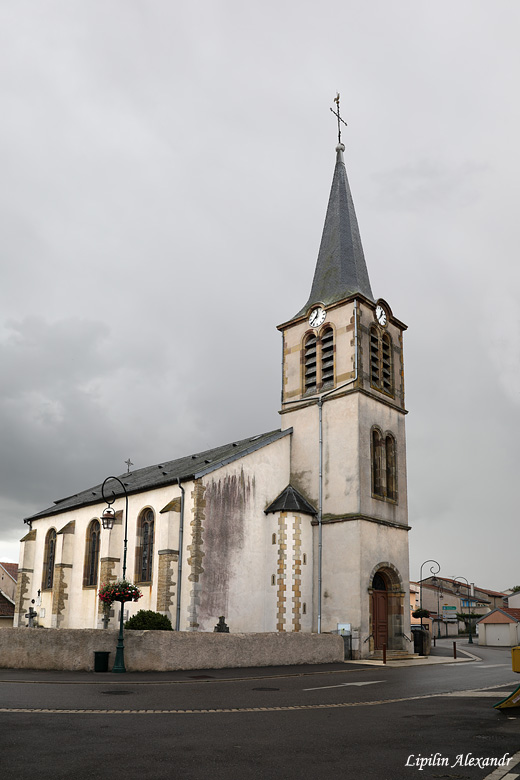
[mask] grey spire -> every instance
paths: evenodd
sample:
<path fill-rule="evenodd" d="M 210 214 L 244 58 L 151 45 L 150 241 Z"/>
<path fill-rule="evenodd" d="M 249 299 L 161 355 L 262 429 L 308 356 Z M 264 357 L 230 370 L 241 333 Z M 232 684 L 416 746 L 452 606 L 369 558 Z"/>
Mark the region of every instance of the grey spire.
<path fill-rule="evenodd" d="M 352 198 L 343 157 L 344 146 L 341 142 L 336 148 L 337 156 L 334 174 L 320 247 L 311 292 L 307 303 L 296 316 L 306 313 L 311 304 L 320 302 L 326 306 L 359 292 L 370 300 L 374 300 L 371 288 Z"/>

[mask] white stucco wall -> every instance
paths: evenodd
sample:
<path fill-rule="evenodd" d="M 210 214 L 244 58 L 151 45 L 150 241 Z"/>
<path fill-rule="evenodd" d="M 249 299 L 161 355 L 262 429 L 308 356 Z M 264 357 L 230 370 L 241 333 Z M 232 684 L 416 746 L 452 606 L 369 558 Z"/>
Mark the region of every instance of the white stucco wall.
<path fill-rule="evenodd" d="M 180 630 L 190 630 L 194 613 L 199 624 L 194 630 L 211 631 L 223 614 L 233 631 L 276 631 L 277 586 L 271 586 L 271 576 L 277 573 L 277 545 L 272 545 L 271 538 L 277 522 L 273 515 L 265 515 L 264 510 L 289 483 L 290 435 L 279 440 L 200 478 L 204 499 L 200 554 L 202 572 L 196 574 L 193 527 L 195 505 L 193 481 L 183 484 L 185 493 Z M 83 587 L 87 528 L 93 518 L 100 519 L 105 502 L 37 520 L 33 525 L 37 540 L 22 544 L 20 566 L 31 570 L 28 597 L 37 600 L 37 591 L 41 588 L 41 600 L 37 607 L 39 624 L 45 627 L 74 628 L 95 628 L 101 626 L 96 587 Z M 137 518 L 146 507 L 155 511 L 152 584 L 138 584 L 144 594 L 138 603 L 131 602 L 124 605 L 130 617 L 140 609 L 157 610 L 159 552 L 166 550 L 179 551 L 180 511 L 161 512 L 172 500 L 180 498 L 181 492 L 177 484 L 129 496 L 128 520 L 127 579 L 135 582 L 135 563 Z M 65 604 L 59 615 L 52 614 L 53 593 L 42 588 L 45 537 L 50 528 L 57 530 L 55 581 L 60 565 L 65 564 Z M 117 559 L 113 573 L 122 577 L 124 527 L 122 517 L 111 531 L 101 530 L 100 562 L 107 558 Z M 178 584 L 177 563 L 173 563 L 175 572 L 169 616 L 175 626 Z M 124 511 L 124 499 L 117 499 L 113 506 L 118 514 Z M 117 625 L 119 606 L 115 605 L 111 626 Z M 311 556 L 309 527 L 306 554 Z M 97 574 L 100 581 L 101 564 Z"/>
<path fill-rule="evenodd" d="M 287 436 L 203 477 L 204 495 L 204 512 L 202 542 L 202 572 L 199 579 L 200 591 L 200 603 L 197 610 L 199 630 L 211 631 L 222 614 L 232 631 L 276 631 L 276 586 L 271 586 L 271 576 L 277 572 L 277 545 L 272 545 L 273 517 L 265 515 L 264 511 L 289 483 L 290 440 Z M 188 584 L 184 591 L 186 596 L 190 588 Z"/>
<path fill-rule="evenodd" d="M 371 575 L 380 567 L 391 564 L 398 573 L 403 587 L 403 615 L 402 632 L 410 637 L 408 547 L 407 530 L 387 527 L 381 524 L 360 520 L 323 524 L 323 564 L 322 631 L 336 630 L 338 623 L 351 623 L 353 629 L 359 631 L 362 654 L 367 655 L 369 648 L 368 642 L 363 646 L 370 633 L 370 618 L 371 606 L 370 599 Z M 317 555 L 314 573 L 317 579 Z M 317 615 L 317 593 L 314 609 Z"/>

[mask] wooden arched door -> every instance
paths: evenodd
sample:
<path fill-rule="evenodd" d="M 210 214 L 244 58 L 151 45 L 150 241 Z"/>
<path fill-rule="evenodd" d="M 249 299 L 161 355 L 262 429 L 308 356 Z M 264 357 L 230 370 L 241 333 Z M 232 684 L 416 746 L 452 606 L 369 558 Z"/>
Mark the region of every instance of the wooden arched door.
<path fill-rule="evenodd" d="M 386 582 L 384 578 L 380 573 L 375 573 L 372 584 L 372 621 L 374 644 L 374 649 L 381 650 L 384 644 L 388 645 L 388 595 Z"/>

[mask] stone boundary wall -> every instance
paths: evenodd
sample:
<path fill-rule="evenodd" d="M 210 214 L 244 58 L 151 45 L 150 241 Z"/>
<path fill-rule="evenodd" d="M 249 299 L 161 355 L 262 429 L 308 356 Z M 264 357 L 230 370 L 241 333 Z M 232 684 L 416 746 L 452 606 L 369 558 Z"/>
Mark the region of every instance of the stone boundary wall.
<path fill-rule="evenodd" d="M 342 636 L 329 634 L 287 633 L 224 634 L 216 633 L 164 631 L 143 631 L 127 630 L 124 636 L 126 670 L 131 672 L 278 666 L 343 662 L 344 658 L 344 646 Z M 94 671 L 94 651 L 110 651 L 109 670 L 115 659 L 118 632 L 114 630 L 74 629 L 11 628 L 0 631 L 0 668 L 77 671 Z"/>

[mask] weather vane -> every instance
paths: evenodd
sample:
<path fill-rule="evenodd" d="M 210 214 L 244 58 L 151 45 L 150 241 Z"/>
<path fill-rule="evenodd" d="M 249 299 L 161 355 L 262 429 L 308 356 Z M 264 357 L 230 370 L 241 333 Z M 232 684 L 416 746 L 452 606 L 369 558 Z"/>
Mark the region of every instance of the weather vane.
<path fill-rule="evenodd" d="M 340 113 L 340 95 L 338 91 L 336 98 L 334 98 L 334 101 L 337 105 L 337 111 L 330 107 L 331 112 L 337 117 L 338 125 L 338 144 L 341 144 L 341 128 L 340 123 L 342 123 L 347 127 L 347 123 L 341 118 Z"/>
<path fill-rule="evenodd" d="M 127 466 L 127 474 L 130 474 L 130 467 L 133 465 L 134 465 L 129 458 L 129 459 L 125 461 L 125 463 Z"/>

